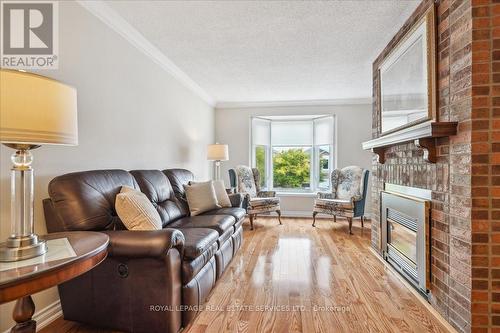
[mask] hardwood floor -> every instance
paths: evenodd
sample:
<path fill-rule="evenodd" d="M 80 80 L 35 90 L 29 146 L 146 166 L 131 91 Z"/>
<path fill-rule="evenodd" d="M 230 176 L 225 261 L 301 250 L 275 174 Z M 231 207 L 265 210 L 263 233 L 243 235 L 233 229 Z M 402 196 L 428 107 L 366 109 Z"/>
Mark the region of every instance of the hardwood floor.
<path fill-rule="evenodd" d="M 348 236 L 347 221 L 340 219 L 335 223 L 328 219 L 318 219 L 315 229 L 311 225 L 312 219 L 283 218 L 283 226 L 278 225 L 277 219 L 259 217 L 255 222 L 255 230 L 251 231 L 245 222 L 244 245 L 212 292 L 207 303 L 206 308 L 184 332 L 194 333 L 223 332 L 417 332 L 447 332 L 448 330 L 402 281 L 374 255 L 370 248 L 370 224 L 365 222 L 365 228 L 361 229 L 359 220 L 353 222 L 353 236 Z M 109 332 L 58 319 L 40 332 L 75 332 Z"/>

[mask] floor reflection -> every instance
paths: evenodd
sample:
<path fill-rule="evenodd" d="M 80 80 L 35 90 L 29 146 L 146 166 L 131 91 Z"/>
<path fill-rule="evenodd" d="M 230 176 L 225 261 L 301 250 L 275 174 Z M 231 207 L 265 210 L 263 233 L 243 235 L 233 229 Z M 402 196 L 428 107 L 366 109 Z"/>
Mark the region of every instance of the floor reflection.
<path fill-rule="evenodd" d="M 311 248 L 311 239 L 307 238 L 291 237 L 289 238 L 282 238 L 278 240 L 278 244 L 274 252 L 259 256 L 254 270 L 252 276 L 252 281 L 255 286 L 261 286 L 265 283 L 266 269 L 271 270 L 272 282 L 277 283 L 291 282 L 296 286 L 302 288 L 308 287 L 312 280 L 311 275 L 313 271 L 312 267 Z"/>

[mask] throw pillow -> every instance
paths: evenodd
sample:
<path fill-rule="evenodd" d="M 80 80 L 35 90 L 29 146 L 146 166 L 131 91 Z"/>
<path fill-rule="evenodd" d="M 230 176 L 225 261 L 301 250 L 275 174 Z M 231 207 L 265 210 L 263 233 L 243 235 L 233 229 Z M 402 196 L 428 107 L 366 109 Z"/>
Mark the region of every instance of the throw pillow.
<path fill-rule="evenodd" d="M 221 207 L 227 208 L 232 207 L 232 205 L 228 195 L 226 191 L 224 182 L 221 180 L 215 180 L 217 181 L 213 181 L 213 185 L 216 195 L 218 203 Z"/>
<path fill-rule="evenodd" d="M 194 216 L 198 215 L 204 212 L 219 208 L 221 207 L 218 203 L 215 191 L 211 180 L 207 182 L 192 183 L 189 185 L 184 185 L 187 200 L 191 215 Z"/>
<path fill-rule="evenodd" d="M 145 194 L 135 189 L 123 185 L 120 192 L 116 197 L 115 206 L 116 211 L 122 222 L 128 230 L 158 230 L 162 229 L 162 223 L 160 215 Z"/>
<path fill-rule="evenodd" d="M 226 191 L 224 182 L 221 180 L 216 180 L 212 182 L 216 196 L 218 205 L 222 207 L 227 208 L 232 207 L 232 205 L 228 195 Z M 191 185 L 196 184 L 200 184 L 201 182 L 190 181 L 189 184 Z"/>

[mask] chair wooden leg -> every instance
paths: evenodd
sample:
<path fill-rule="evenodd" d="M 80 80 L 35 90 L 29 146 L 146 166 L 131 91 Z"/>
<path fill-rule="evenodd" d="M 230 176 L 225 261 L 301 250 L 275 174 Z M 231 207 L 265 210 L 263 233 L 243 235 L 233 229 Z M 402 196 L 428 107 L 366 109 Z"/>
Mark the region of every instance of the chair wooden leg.
<path fill-rule="evenodd" d="M 253 222 L 254 220 L 254 214 L 249 214 L 250 222 L 250 230 L 253 230 L 254 228 Z"/>
<path fill-rule="evenodd" d="M 281 216 L 281 210 L 276 210 L 276 211 L 278 215 L 279 224 L 282 225 Z"/>
<path fill-rule="evenodd" d="M 315 227 L 315 226 L 316 218 L 315 220 L 317 213 L 315 210 L 312 215 L 313 219 L 313 221 L 312 226 Z"/>
<path fill-rule="evenodd" d="M 352 217 L 348 217 L 349 227 L 349 233 L 350 235 L 354 234 L 352 232 Z"/>
<path fill-rule="evenodd" d="M 334 222 L 336 222 L 336 215 L 334 215 Z"/>
<path fill-rule="evenodd" d="M 364 227 L 364 216 L 361 216 L 361 225 L 363 229 Z"/>

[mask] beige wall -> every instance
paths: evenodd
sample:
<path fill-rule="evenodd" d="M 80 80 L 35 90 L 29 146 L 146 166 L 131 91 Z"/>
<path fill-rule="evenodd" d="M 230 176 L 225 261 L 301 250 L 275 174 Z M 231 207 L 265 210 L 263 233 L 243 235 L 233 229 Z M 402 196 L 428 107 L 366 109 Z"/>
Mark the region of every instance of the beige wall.
<path fill-rule="evenodd" d="M 358 165 L 371 170 L 371 153 L 361 149 L 361 142 L 371 139 L 371 104 L 350 104 L 348 105 L 314 106 L 259 107 L 251 108 L 217 108 L 215 114 L 216 138 L 217 142 L 229 144 L 229 152 L 230 160 L 223 163 L 221 170 L 227 185 L 229 184 L 228 169 L 237 165 L 250 163 L 250 120 L 251 116 L 288 115 L 334 115 L 336 120 L 337 146 L 337 167 L 341 168 L 350 165 Z M 281 198 L 281 207 L 285 214 L 298 215 L 311 215 L 314 196 L 285 196 Z M 366 211 L 370 212 L 370 201 L 368 197 Z"/>
<path fill-rule="evenodd" d="M 120 36 L 76 3 L 70 2 L 60 2 L 60 59 L 59 70 L 46 71 L 41 74 L 61 80 L 76 87 L 78 92 L 79 147 L 42 147 L 34 151 L 35 184 L 35 230 L 42 235 L 46 231 L 41 202 L 42 198 L 47 197 L 47 183 L 55 176 L 72 171 L 109 168 L 121 168 L 125 169 L 146 168 L 184 167 L 193 170 L 200 179 L 210 177 L 210 164 L 206 160 L 206 144 L 214 142 L 214 110 Z M 9 231 L 9 189 L 10 149 L 2 147 L 0 151 L 0 175 L 1 219 L 0 239 L 6 238 Z M 57 300 L 57 289 L 52 289 L 35 295 L 35 302 L 38 310 Z M 11 320 L 12 303 L 0 306 L 0 332 L 4 331 L 13 324 Z"/>

